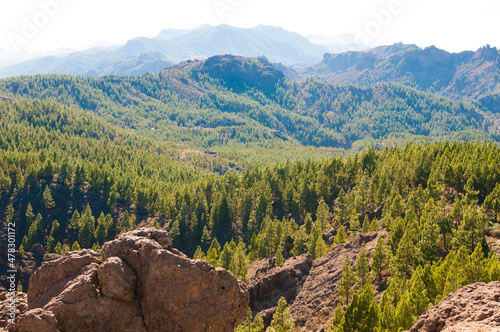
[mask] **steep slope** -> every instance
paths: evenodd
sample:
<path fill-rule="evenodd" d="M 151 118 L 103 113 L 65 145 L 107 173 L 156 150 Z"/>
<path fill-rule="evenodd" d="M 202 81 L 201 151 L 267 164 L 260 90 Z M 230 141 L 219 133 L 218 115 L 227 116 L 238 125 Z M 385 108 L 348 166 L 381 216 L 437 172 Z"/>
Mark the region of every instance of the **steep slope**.
<path fill-rule="evenodd" d="M 448 295 L 437 304 L 426 311 L 413 326 L 409 331 L 412 332 L 442 332 L 491 331 L 500 331 L 500 282 L 477 283 L 466 286 Z"/>
<path fill-rule="evenodd" d="M 500 89 L 499 85 L 500 69 L 500 57 L 497 49 L 488 45 L 474 52 L 468 51 L 457 53 L 450 53 L 432 46 L 423 49 L 413 45 L 395 44 L 388 46 L 382 46 L 370 50 L 337 54 L 325 54 L 323 59 L 319 64 L 305 68 L 298 68 L 294 75 L 301 77 L 313 75 L 332 83 L 373 84 L 384 82 L 395 82 L 403 84 L 425 91 L 434 92 L 455 99 L 473 99 L 480 98 L 483 104 L 494 112 L 498 112 L 497 100 Z"/>

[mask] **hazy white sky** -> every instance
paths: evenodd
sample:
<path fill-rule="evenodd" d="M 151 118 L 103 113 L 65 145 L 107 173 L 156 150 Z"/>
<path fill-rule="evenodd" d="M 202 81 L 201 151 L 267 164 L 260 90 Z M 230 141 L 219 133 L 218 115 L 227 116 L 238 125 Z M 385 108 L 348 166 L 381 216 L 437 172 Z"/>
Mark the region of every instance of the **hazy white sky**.
<path fill-rule="evenodd" d="M 486 44 L 500 47 L 500 0 L 308 0 L 139 0 L 0 0 L 0 48 L 10 51 L 22 49 L 32 52 L 52 50 L 59 48 L 75 48 L 101 41 L 111 41 L 121 43 L 138 36 L 153 37 L 165 28 L 193 28 L 203 24 L 228 24 L 243 27 L 251 27 L 261 24 L 279 26 L 305 35 L 318 34 L 333 36 L 343 33 L 356 34 L 361 42 L 375 44 L 391 44 L 396 42 L 413 43 L 423 47 L 433 45 L 451 51 L 474 50 Z"/>

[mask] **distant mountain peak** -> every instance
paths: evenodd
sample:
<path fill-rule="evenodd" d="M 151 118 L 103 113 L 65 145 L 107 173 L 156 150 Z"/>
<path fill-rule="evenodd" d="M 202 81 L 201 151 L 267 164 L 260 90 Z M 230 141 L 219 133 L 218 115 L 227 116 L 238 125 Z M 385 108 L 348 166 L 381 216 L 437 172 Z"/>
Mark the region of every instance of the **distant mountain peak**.
<path fill-rule="evenodd" d="M 179 70 L 185 72 L 189 70 L 198 72 L 202 74 L 206 74 L 211 77 L 220 80 L 223 85 L 235 91 L 243 91 L 249 88 L 256 88 L 266 93 L 271 93 L 275 90 L 275 85 L 286 76 L 281 71 L 277 69 L 264 57 L 245 57 L 229 54 L 213 56 L 204 60 L 191 60 L 185 61 L 169 69 L 165 69 L 165 73 L 174 70 Z"/>

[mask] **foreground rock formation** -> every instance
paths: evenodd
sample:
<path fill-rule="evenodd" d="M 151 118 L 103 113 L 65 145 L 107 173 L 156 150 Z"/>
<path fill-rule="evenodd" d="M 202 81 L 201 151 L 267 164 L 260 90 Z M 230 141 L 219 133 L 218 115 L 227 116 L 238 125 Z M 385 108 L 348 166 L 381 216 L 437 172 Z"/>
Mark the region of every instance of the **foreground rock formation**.
<path fill-rule="evenodd" d="M 17 318 L 13 331 L 34 331 L 34 325 L 37 332 L 53 331 L 231 331 L 244 320 L 249 299 L 247 289 L 229 272 L 220 268 L 214 268 L 205 261 L 189 259 L 173 248 L 171 238 L 167 232 L 150 228 L 136 230 L 122 235 L 117 239 L 104 244 L 102 262 L 96 251 L 88 250 L 71 252 L 59 259 L 43 264 L 32 276 L 28 293 L 28 302 L 30 310 Z"/>
<path fill-rule="evenodd" d="M 496 331 L 500 331 L 500 282 L 477 283 L 466 286 L 448 295 L 436 305 L 427 310 L 418 320 L 410 330 L 410 332 L 441 332 Z"/>

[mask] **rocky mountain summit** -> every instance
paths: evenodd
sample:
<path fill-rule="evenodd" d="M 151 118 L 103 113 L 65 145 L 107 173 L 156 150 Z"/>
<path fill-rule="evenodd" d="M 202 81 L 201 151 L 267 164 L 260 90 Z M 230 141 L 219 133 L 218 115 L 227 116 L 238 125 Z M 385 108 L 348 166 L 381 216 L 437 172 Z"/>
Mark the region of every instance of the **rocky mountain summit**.
<path fill-rule="evenodd" d="M 187 331 L 231 331 L 244 320 L 249 299 L 247 290 L 231 273 L 221 268 L 215 268 L 205 261 L 190 259 L 172 247 L 172 241 L 168 232 L 151 228 L 142 228 L 124 234 L 118 238 L 103 245 L 102 258 L 94 250 L 84 250 L 71 252 L 60 258 L 44 264 L 31 276 L 28 294 L 29 310 L 18 317 L 15 325 L 9 328 L 13 331 Z"/>
<path fill-rule="evenodd" d="M 423 48 L 413 45 L 399 43 L 394 45 L 382 46 L 363 51 L 354 51 L 338 54 L 325 54 L 322 61 L 318 64 L 307 67 L 298 67 L 295 72 L 287 72 L 287 75 L 297 79 L 302 79 L 309 76 L 315 76 L 332 83 L 371 85 L 384 82 L 395 82 L 416 88 L 420 90 L 439 94 L 454 99 L 478 99 L 481 104 L 494 112 L 499 112 L 498 101 L 500 93 L 498 83 L 500 79 L 500 56 L 497 48 L 486 45 L 475 52 L 467 51 L 456 53 L 450 53 L 434 46 Z"/>
<path fill-rule="evenodd" d="M 471 331 L 475 332 L 486 331 L 500 331 L 500 282 L 491 282 L 487 284 L 481 282 L 466 286 L 448 295 L 435 306 L 432 307 L 423 314 L 410 330 L 409 332 L 462 332 Z"/>

